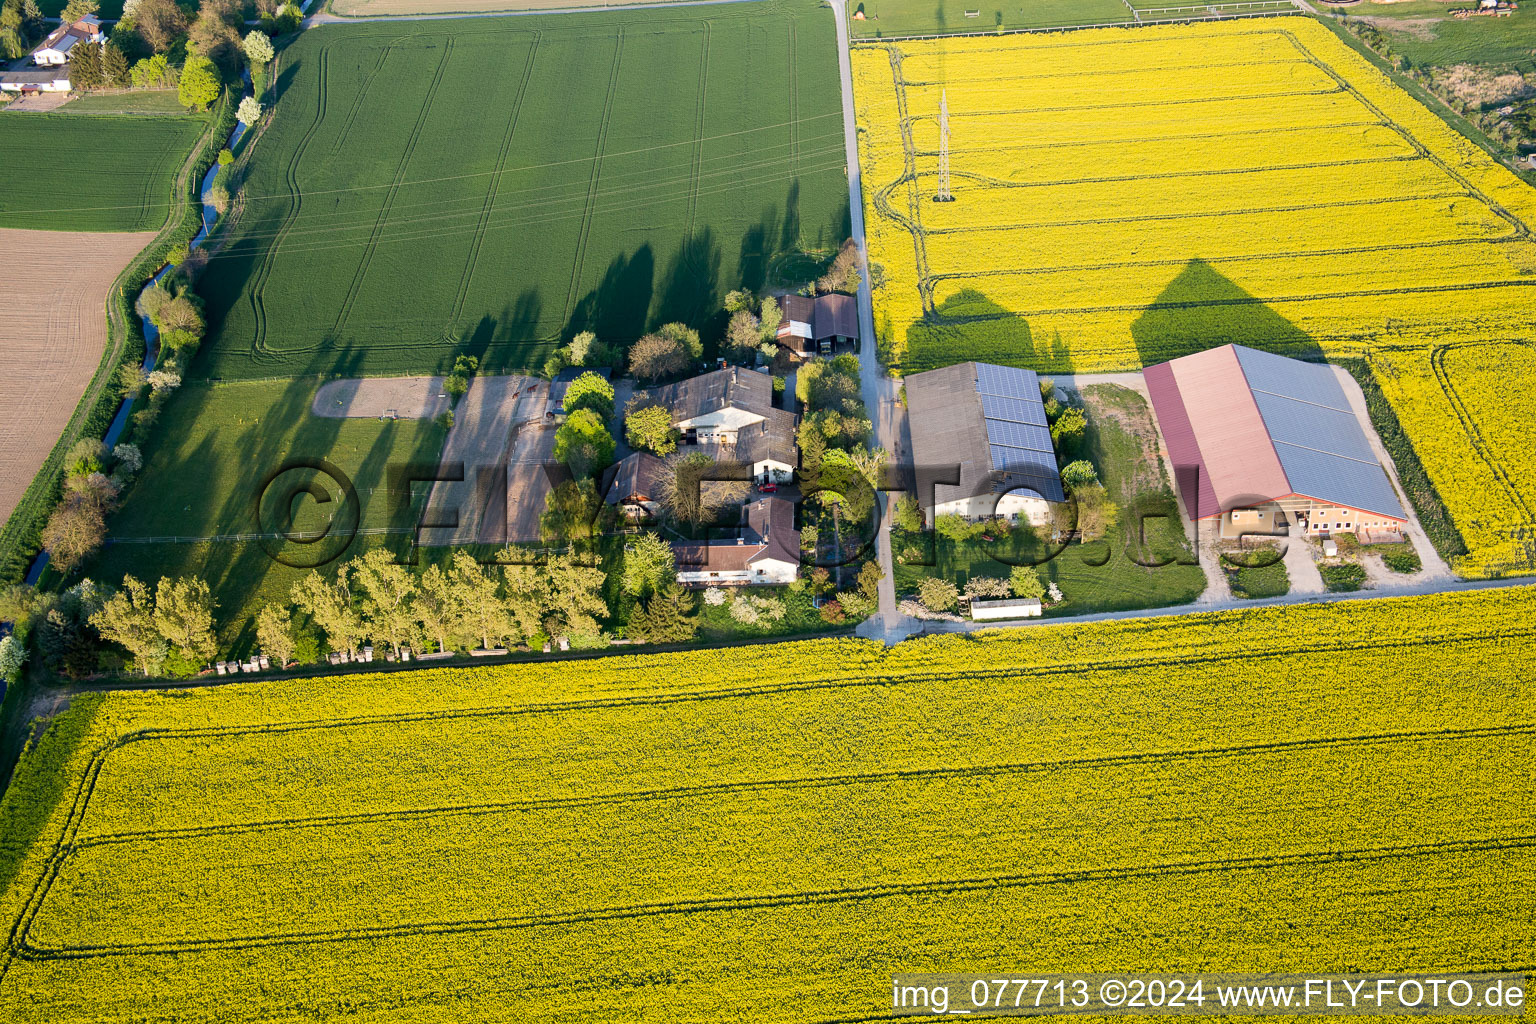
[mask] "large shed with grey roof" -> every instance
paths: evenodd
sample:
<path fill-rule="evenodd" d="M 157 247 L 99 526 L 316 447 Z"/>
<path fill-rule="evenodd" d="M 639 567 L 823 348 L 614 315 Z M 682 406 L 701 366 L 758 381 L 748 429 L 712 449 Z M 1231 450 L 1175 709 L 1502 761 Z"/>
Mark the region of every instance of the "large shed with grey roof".
<path fill-rule="evenodd" d="M 1032 370 L 969 362 L 907 376 L 905 384 L 919 501 L 930 524 L 938 515 L 955 514 L 971 520 L 1000 516 L 1042 523 L 1049 517 L 1048 503 L 1065 501 L 1037 375 Z"/>
<path fill-rule="evenodd" d="M 1403 507 L 1332 367 L 1310 363 L 1241 346 L 1227 345 L 1147 368 L 1145 379 L 1187 511 L 1196 519 L 1224 518 L 1224 525 L 1242 531 L 1272 528 L 1276 518 L 1294 517 L 1311 534 L 1396 532 L 1407 522 Z"/>

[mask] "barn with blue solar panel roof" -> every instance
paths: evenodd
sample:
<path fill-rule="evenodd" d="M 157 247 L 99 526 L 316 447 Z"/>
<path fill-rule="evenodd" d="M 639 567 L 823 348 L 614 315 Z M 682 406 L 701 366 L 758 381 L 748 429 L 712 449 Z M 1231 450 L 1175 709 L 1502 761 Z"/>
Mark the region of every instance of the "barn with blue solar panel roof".
<path fill-rule="evenodd" d="M 938 515 L 956 514 L 970 521 L 998 517 L 1040 525 L 1049 522 L 1049 504 L 1066 501 L 1037 376 L 1032 370 L 981 363 L 969 362 L 907 376 L 905 383 L 919 502 L 930 526 Z"/>

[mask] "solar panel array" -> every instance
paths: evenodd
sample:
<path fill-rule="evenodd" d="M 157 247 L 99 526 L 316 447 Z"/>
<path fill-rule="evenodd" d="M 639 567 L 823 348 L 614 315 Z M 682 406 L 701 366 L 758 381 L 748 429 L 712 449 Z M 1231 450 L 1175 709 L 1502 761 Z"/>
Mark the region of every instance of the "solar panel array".
<path fill-rule="evenodd" d="M 976 387 L 980 396 L 993 469 L 1007 474 L 1009 484 L 1026 487 L 1051 501 L 1061 501 L 1065 498 L 1060 479 L 1037 374 L 1032 370 L 976 363 Z"/>
<path fill-rule="evenodd" d="M 1359 509 L 1402 518 L 1402 507 L 1353 410 L 1333 369 L 1235 345 L 1233 350 L 1283 470 L 1294 493 Z"/>

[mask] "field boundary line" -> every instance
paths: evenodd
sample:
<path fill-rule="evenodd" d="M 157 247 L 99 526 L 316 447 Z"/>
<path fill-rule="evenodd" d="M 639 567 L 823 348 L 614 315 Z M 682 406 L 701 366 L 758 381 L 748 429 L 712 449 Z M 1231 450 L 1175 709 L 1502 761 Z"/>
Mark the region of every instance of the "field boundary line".
<path fill-rule="evenodd" d="M 1340 848 L 1281 854 L 1139 864 L 1087 869 L 890 882 L 816 890 L 791 890 L 772 893 L 729 895 L 521 915 L 337 929 L 324 929 L 149 943 L 111 943 L 57 947 L 34 947 L 23 938 L 17 957 L 39 961 L 100 958 L 110 956 L 174 955 L 185 952 L 251 948 L 309 942 L 333 942 L 397 936 L 458 934 L 590 923 L 647 917 L 854 902 L 905 896 L 938 895 L 1051 885 L 1073 885 L 1087 882 L 1281 869 L 1362 861 L 1393 860 L 1501 850 L 1536 849 L 1536 834 L 1517 834 L 1477 840 L 1459 840 L 1374 847 Z"/>
<path fill-rule="evenodd" d="M 386 190 L 381 208 L 348 291 L 344 298 L 331 332 L 332 338 L 339 343 L 344 328 L 371 264 L 373 256 L 386 225 L 401 183 L 413 157 L 450 60 L 455 41 L 453 36 L 447 36 L 443 46 L 443 52 L 433 78 L 427 89 L 423 104 L 406 144 L 390 188 Z"/>
<path fill-rule="evenodd" d="M 573 314 L 583 269 L 586 247 L 589 239 L 597 201 L 600 191 L 598 186 L 620 73 L 625 35 L 622 23 L 618 29 L 614 49 L 614 56 L 592 164 L 582 222 L 580 226 L 567 299 L 563 308 L 561 323 L 568 324 Z"/>
<path fill-rule="evenodd" d="M 486 230 L 497 198 L 519 119 L 521 109 L 543 35 L 542 31 L 536 30 L 533 34 L 527 59 L 512 106 L 512 110 L 479 218 L 475 227 L 465 268 L 449 319 L 449 331 L 458 322 L 469 293 Z"/>
<path fill-rule="evenodd" d="M 1536 722 L 1499 726 L 1360 734 L 1205 748 L 1188 748 L 1057 760 L 898 769 L 832 775 L 753 779 L 632 791 L 613 791 L 576 796 L 408 808 L 148 830 L 89 835 L 71 842 L 72 854 L 98 846 L 356 824 L 372 822 L 563 809 L 645 801 L 664 801 L 714 795 L 858 786 L 883 783 L 1019 775 L 1241 757 L 1293 751 L 1536 735 Z"/>

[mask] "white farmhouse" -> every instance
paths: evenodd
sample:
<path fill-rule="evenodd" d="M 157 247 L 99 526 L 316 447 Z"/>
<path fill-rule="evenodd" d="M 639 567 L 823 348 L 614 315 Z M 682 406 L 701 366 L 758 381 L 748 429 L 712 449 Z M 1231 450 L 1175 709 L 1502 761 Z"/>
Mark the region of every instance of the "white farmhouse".
<path fill-rule="evenodd" d="M 68 63 L 70 52 L 73 47 L 82 43 L 100 44 L 104 38 L 100 20 L 94 15 L 86 15 L 72 24 L 61 25 L 48 35 L 43 42 L 32 54 L 32 60 L 35 65 L 45 67 L 57 67 Z"/>
<path fill-rule="evenodd" d="M 765 497 L 751 503 L 743 511 L 743 524 L 739 536 L 702 543 L 676 543 L 672 545 L 677 559 L 677 581 L 685 585 L 704 586 L 789 584 L 796 579 L 799 567 L 799 535 L 794 525 L 794 507 L 788 500 L 776 497 Z"/>
<path fill-rule="evenodd" d="M 662 405 L 670 410 L 674 427 L 682 434 L 681 445 L 698 447 L 720 463 L 751 466 L 753 481 L 781 483 L 791 481 L 798 458 L 794 413 L 774 407 L 772 376 L 755 370 L 727 367 L 673 384 L 648 390 L 649 405 Z"/>

